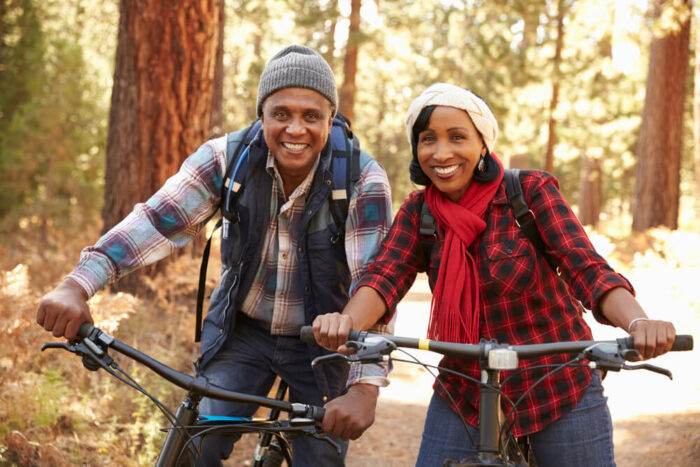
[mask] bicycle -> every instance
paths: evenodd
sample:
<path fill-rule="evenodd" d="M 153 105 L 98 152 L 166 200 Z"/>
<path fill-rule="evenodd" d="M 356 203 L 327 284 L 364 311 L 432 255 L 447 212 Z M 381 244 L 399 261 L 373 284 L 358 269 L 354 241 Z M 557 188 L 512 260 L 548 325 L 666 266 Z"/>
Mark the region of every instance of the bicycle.
<path fill-rule="evenodd" d="M 340 455 L 341 450 L 335 441 L 322 433 L 320 426 L 325 411 L 323 407 L 285 401 L 286 384 L 282 382 L 278 387 L 276 398 L 272 398 L 236 392 L 211 384 L 202 376 L 192 376 L 179 372 L 131 347 L 92 325 L 85 323 L 80 327 L 78 338 L 67 343 L 56 342 L 43 344 L 40 350 L 55 349 L 66 350 L 81 357 L 85 368 L 92 371 L 103 369 L 124 383 L 142 393 L 152 401 L 170 422 L 170 426 L 163 429 L 167 434 L 156 464 L 157 467 L 192 466 L 199 452 L 199 444 L 203 437 L 215 434 L 232 434 L 258 433 L 261 437 L 255 452 L 253 465 L 257 467 L 279 466 L 284 461 L 292 467 L 290 440 L 300 436 L 307 436 L 322 440 L 332 445 Z M 182 403 L 174 414 L 119 367 L 118 363 L 109 356 L 109 348 L 145 366 L 173 384 L 188 391 Z M 271 409 L 267 419 L 209 416 L 199 414 L 198 405 L 203 396 L 234 402 L 250 403 Z M 277 420 L 280 412 L 288 413 L 288 420 Z"/>
<path fill-rule="evenodd" d="M 564 365 L 554 365 L 545 377 L 568 365 L 584 365 L 594 369 L 612 371 L 644 369 L 672 377 L 671 372 L 663 368 L 646 363 L 630 365 L 624 362 L 636 355 L 633 338 L 629 337 L 608 341 L 578 341 L 523 345 L 510 345 L 482 339 L 478 344 L 460 344 L 388 335 L 372 334 L 365 331 L 352 330 L 345 345 L 355 350 L 353 355 L 330 354 L 319 357 L 312 362 L 312 366 L 334 359 L 343 359 L 349 362 L 374 363 L 382 361 L 389 362 L 393 361 L 416 364 L 454 373 L 478 384 L 480 389 L 479 394 L 478 443 L 469 438 L 477 453 L 474 457 L 458 460 L 445 458 L 444 467 L 520 467 L 537 466 L 528 447 L 527 440 L 517 439 L 511 434 L 509 428 L 516 413 L 515 409 L 544 377 L 538 381 L 514 402 L 507 398 L 501 389 L 502 385 L 500 378 L 502 370 L 519 370 L 519 360 L 553 354 L 577 355 Z M 392 352 L 400 350 L 408 354 L 402 348 L 426 350 L 450 357 L 479 362 L 482 373 L 482 381 L 452 370 L 425 364 L 412 356 L 413 360 L 399 359 L 391 357 Z M 671 351 L 685 351 L 693 349 L 693 338 L 689 335 L 677 335 Z M 315 342 L 311 326 L 304 326 L 300 332 L 301 339 L 307 342 Z M 499 419 L 502 396 L 509 402 L 510 409 L 503 423 Z"/>

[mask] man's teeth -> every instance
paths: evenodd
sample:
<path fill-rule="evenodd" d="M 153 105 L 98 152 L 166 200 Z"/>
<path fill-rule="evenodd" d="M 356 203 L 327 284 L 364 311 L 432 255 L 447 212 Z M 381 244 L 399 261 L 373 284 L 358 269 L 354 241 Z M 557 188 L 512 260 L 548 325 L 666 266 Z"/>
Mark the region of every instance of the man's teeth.
<path fill-rule="evenodd" d="M 448 175 L 453 173 L 457 170 L 458 166 L 456 165 L 452 165 L 454 166 L 444 167 L 434 167 L 434 169 L 438 174 L 443 175 Z"/>
<path fill-rule="evenodd" d="M 289 149 L 292 150 L 299 150 L 303 149 L 306 145 L 306 144 L 284 143 L 284 146 Z"/>

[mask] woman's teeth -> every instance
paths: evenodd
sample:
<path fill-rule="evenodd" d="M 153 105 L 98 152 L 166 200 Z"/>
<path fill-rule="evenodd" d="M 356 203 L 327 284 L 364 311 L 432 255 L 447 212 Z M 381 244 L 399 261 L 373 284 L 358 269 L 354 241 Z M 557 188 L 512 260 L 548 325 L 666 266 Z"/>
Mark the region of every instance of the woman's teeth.
<path fill-rule="evenodd" d="M 438 175 L 445 176 L 453 174 L 457 169 L 459 165 L 452 165 L 454 166 L 444 167 L 434 167 L 434 169 L 437 173 Z"/>

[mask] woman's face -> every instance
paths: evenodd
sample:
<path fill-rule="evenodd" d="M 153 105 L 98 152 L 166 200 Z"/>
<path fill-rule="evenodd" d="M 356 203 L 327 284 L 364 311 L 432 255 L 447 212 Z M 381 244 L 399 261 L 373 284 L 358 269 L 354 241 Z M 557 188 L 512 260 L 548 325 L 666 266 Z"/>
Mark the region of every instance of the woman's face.
<path fill-rule="evenodd" d="M 459 202 L 472 180 L 473 174 L 480 157 L 486 150 L 481 136 L 476 129 L 466 111 L 452 107 L 442 106 L 437 106 L 431 114 L 427 127 L 419 133 L 417 147 L 417 158 L 421 168 L 431 181 L 433 185 L 455 203 Z"/>

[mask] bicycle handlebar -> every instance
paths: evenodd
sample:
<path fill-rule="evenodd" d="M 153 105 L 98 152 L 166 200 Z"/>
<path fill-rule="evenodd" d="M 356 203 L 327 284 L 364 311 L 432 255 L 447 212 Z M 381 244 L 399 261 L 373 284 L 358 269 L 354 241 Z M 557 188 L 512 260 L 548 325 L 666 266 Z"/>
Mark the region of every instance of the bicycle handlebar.
<path fill-rule="evenodd" d="M 105 353 L 98 344 L 109 347 L 147 367 L 165 379 L 183 389 L 194 392 L 199 395 L 216 399 L 237 402 L 251 403 L 280 410 L 300 416 L 306 416 L 318 422 L 322 421 L 326 410 L 322 407 L 292 403 L 286 401 L 231 391 L 209 383 L 205 376 L 192 376 L 177 371 L 120 341 L 88 323 L 84 323 L 79 328 L 78 335 L 86 346 L 99 358 Z"/>
<path fill-rule="evenodd" d="M 496 348 L 500 345 L 492 341 L 478 344 L 463 344 L 435 341 L 423 339 L 401 337 L 390 335 L 369 333 L 365 331 L 351 330 L 348 337 L 348 341 L 364 342 L 369 337 L 381 337 L 401 347 L 432 351 L 450 357 L 473 360 L 485 357 L 489 350 Z M 518 353 L 518 357 L 523 359 L 558 353 L 576 354 L 583 351 L 593 345 L 606 343 L 618 345 L 623 349 L 634 349 L 634 338 L 629 336 L 612 341 L 578 341 L 537 344 L 504 346 Z M 676 335 L 671 351 L 687 351 L 693 349 L 693 337 L 689 335 Z M 300 331 L 300 339 L 306 342 L 315 343 L 315 338 L 311 326 L 303 326 Z"/>

